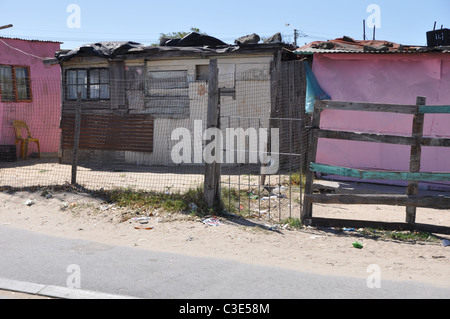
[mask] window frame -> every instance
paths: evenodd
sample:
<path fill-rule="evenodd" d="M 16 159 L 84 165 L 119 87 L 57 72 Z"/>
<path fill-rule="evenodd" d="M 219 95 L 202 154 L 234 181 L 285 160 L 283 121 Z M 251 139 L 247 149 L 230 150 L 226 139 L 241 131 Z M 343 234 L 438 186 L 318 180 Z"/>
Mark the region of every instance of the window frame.
<path fill-rule="evenodd" d="M 12 83 L 14 99 L 12 100 L 5 100 L 2 93 L 2 86 L 0 82 L 0 99 L 2 103 L 30 103 L 33 101 L 32 86 L 31 75 L 31 71 L 30 66 L 24 65 L 12 65 L 0 64 L 0 67 L 10 67 L 11 69 Z M 26 79 L 27 99 L 19 99 L 18 92 L 18 84 L 16 72 L 18 68 L 22 69 L 26 69 L 27 75 Z"/>
<path fill-rule="evenodd" d="M 86 91 L 86 97 L 82 97 L 82 101 L 111 101 L 111 80 L 110 69 L 107 67 L 92 67 L 90 68 L 69 68 L 65 70 L 64 79 L 64 96 L 66 101 L 75 101 L 78 99 L 76 97 L 72 98 L 69 95 L 69 87 L 73 86 L 77 88 L 80 87 L 85 87 Z M 71 71 L 77 71 L 77 76 L 76 80 L 74 84 L 69 84 L 68 79 L 68 73 Z M 78 71 L 86 71 L 86 83 L 78 83 Z M 91 95 L 91 86 L 99 86 L 98 97 L 92 98 Z M 98 82 L 94 83 L 91 83 L 91 72 L 98 71 Z M 108 86 L 108 98 L 102 98 L 101 89 L 102 86 Z M 108 76 L 107 82 L 102 82 L 101 74 L 105 70 Z M 75 91 L 78 92 L 78 90 Z"/>

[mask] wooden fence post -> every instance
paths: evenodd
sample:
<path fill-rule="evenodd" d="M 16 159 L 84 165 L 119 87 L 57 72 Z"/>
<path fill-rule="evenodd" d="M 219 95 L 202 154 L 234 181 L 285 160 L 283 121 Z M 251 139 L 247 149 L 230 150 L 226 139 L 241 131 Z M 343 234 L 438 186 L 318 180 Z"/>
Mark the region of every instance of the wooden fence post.
<path fill-rule="evenodd" d="M 318 139 L 315 135 L 316 130 L 320 129 L 321 114 L 322 108 L 315 107 L 314 109 L 310 131 L 310 142 L 307 159 L 306 170 L 305 195 L 310 195 L 313 193 L 313 189 L 315 173 L 310 169 L 311 163 L 316 162 L 316 156 L 318 143 Z M 312 219 L 313 204 L 311 200 L 305 196 L 304 204 L 301 219 L 303 224 L 309 220 Z"/>
<path fill-rule="evenodd" d="M 72 165 L 72 169 L 71 184 L 76 186 L 77 182 L 77 175 L 78 157 L 78 153 L 80 137 L 81 123 L 81 101 L 82 99 L 81 92 L 78 92 L 77 98 L 76 109 L 75 124 L 74 137 Z"/>
<path fill-rule="evenodd" d="M 219 146 L 220 144 L 216 137 L 214 141 L 207 141 L 207 143 L 215 142 L 216 161 L 209 163 L 205 162 L 205 178 L 204 189 L 205 201 L 209 208 L 213 208 L 216 204 L 220 202 L 221 197 L 220 195 L 221 163 L 217 162 L 218 156 L 217 152 L 222 152 Z M 218 63 L 217 59 L 211 59 L 210 64 L 208 83 L 208 101 L 207 124 L 207 129 L 211 129 L 215 128 L 220 129 L 220 111 L 219 113 L 220 102 L 218 72 Z"/>
<path fill-rule="evenodd" d="M 421 168 L 421 159 L 422 151 L 421 140 L 423 137 L 424 119 L 424 115 L 420 111 L 420 107 L 426 105 L 426 97 L 417 97 L 417 110 L 414 116 L 412 132 L 412 137 L 416 140 L 415 145 L 411 146 L 410 169 L 410 173 L 419 173 Z M 410 225 L 414 225 L 416 222 L 416 212 L 417 208 L 414 206 L 406 206 L 406 222 Z M 412 196 L 417 196 L 419 188 L 419 181 L 410 181 L 407 190 L 407 195 Z"/>

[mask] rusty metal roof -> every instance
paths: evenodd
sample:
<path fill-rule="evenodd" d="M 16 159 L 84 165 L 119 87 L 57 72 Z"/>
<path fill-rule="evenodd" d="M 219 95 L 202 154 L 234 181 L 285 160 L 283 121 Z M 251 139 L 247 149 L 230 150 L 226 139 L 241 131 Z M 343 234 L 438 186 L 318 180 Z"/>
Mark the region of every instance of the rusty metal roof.
<path fill-rule="evenodd" d="M 312 42 L 294 51 L 296 54 L 305 55 L 312 55 L 315 53 L 387 53 L 413 53 L 436 52 L 450 53 L 450 47 L 433 47 L 419 46 L 403 45 L 396 43 L 387 41 L 375 40 L 358 41 L 348 37 L 344 37 L 333 40 Z"/>

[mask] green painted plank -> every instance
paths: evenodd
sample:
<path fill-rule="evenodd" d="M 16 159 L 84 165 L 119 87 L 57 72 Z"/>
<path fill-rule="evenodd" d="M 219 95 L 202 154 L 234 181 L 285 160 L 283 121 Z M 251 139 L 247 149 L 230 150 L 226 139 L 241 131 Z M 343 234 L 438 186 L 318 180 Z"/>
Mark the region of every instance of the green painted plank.
<path fill-rule="evenodd" d="M 427 173 L 421 172 L 422 173 L 399 172 L 370 171 L 347 168 L 314 163 L 311 163 L 310 166 L 311 171 L 319 173 L 336 175 L 357 178 L 365 180 L 371 180 L 375 179 L 390 180 L 419 181 L 450 181 L 450 173 Z"/>
<path fill-rule="evenodd" d="M 420 106 L 419 111 L 422 114 L 441 114 L 450 113 L 450 105 L 445 106 L 445 105 L 441 106 Z"/>

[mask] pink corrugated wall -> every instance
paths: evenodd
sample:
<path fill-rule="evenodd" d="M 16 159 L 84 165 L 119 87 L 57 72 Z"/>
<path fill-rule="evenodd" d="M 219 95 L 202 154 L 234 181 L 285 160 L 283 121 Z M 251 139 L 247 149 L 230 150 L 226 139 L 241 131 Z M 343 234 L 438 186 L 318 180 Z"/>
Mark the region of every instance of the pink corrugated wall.
<path fill-rule="evenodd" d="M 450 54 L 433 53 L 421 54 L 402 54 L 318 54 L 314 56 L 313 70 L 321 86 L 334 100 L 345 101 L 409 104 L 416 104 L 416 96 L 426 96 L 428 105 L 450 105 Z M 364 169 L 409 170 L 410 147 L 404 146 L 346 141 L 320 140 L 316 162 L 325 164 Z M 411 135 L 413 116 L 371 112 L 335 111 L 327 110 L 323 112 L 322 128 L 362 132 L 376 132 L 399 135 Z M 422 172 L 450 172 L 450 148 L 423 147 Z M 450 137 L 450 115 L 426 115 L 424 132 L 426 136 Z"/>
<path fill-rule="evenodd" d="M 42 42 L 21 40 L 0 38 L 4 43 L 0 41 L 0 64 L 6 65 L 29 66 L 32 86 L 32 102 L 0 102 L 0 145 L 10 145 L 14 144 L 14 133 L 12 127 L 12 120 L 23 120 L 27 122 L 34 137 L 39 138 L 41 145 L 41 151 L 44 153 L 54 153 L 58 152 L 60 135 L 59 124 L 60 117 L 61 79 L 60 67 L 44 65 L 43 60 L 30 55 L 32 55 L 43 58 L 50 58 L 54 57 L 56 51 L 60 49 L 60 44 L 52 42 Z M 30 145 L 30 152 L 36 151 L 35 145 Z M 28 54 L 17 51 L 20 50 Z"/>

